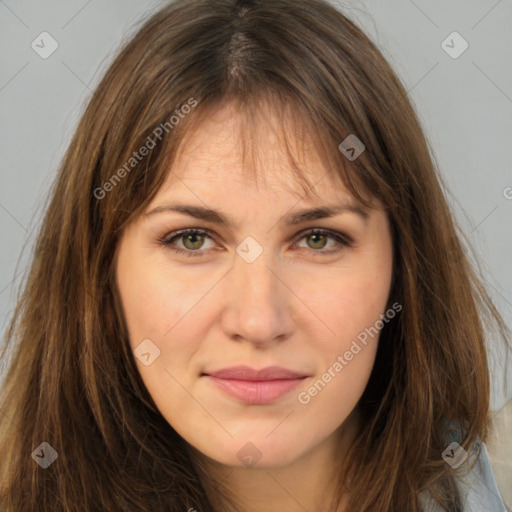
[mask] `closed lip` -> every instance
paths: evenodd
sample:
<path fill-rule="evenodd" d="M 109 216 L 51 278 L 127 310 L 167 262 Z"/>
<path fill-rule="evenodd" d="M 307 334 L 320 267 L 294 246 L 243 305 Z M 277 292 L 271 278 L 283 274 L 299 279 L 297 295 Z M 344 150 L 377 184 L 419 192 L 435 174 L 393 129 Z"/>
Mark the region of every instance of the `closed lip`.
<path fill-rule="evenodd" d="M 259 370 L 246 366 L 235 366 L 215 371 L 204 372 L 203 375 L 205 375 L 222 379 L 227 379 L 249 381 L 267 381 L 276 380 L 299 379 L 307 377 L 306 374 L 301 373 L 278 366 L 269 366 Z"/>

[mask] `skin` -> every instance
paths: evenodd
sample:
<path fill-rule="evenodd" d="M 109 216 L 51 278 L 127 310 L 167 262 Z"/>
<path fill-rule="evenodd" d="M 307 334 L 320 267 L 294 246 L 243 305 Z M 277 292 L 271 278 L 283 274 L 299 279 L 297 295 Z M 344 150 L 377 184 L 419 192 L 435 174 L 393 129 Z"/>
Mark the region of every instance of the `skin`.
<path fill-rule="evenodd" d="M 187 138 L 163 185 L 145 211 L 176 202 L 211 208 L 233 220 L 233 228 L 168 210 L 141 216 L 124 231 L 116 255 L 116 279 L 133 349 L 149 337 L 161 353 L 148 367 L 134 358 L 146 387 L 169 424 L 202 455 L 214 478 L 221 480 L 239 497 L 244 511 L 321 511 L 333 490 L 334 473 L 357 429 L 357 404 L 367 384 L 376 355 L 378 336 L 374 338 L 307 404 L 300 403 L 297 396 L 318 380 L 366 327 L 372 326 L 385 312 L 391 285 L 392 263 L 392 239 L 387 215 L 380 209 L 368 210 L 367 220 L 352 211 L 287 227 L 281 218 L 300 209 L 343 203 L 357 205 L 340 180 L 325 176 L 325 170 L 313 149 L 305 151 L 300 163 L 314 187 L 315 196 L 308 200 L 293 176 L 283 141 L 274 128 L 283 122 L 270 114 L 251 127 L 258 158 L 258 180 L 246 169 L 238 138 L 243 118 L 229 103 L 208 117 Z M 221 392 L 201 373 L 242 364 L 258 369 L 275 364 L 308 375 L 296 389 L 269 405 L 246 404 Z M 173 239 L 174 247 L 202 255 L 189 257 L 161 244 L 158 239 L 185 228 L 209 229 L 212 236 Z M 355 244 L 348 248 L 332 238 L 300 234 L 312 228 L 333 230 L 352 237 Z M 235 250 L 250 235 L 264 251 L 249 264 Z M 250 441 L 262 458 L 250 468 L 237 455 Z"/>

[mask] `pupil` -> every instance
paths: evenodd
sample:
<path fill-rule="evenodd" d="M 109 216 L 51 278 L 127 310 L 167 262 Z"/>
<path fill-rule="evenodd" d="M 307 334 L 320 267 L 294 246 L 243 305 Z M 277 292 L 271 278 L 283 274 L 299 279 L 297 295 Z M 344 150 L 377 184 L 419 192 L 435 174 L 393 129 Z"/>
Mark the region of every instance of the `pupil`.
<path fill-rule="evenodd" d="M 186 240 L 189 242 L 191 242 L 192 246 L 191 248 L 199 248 L 201 245 L 201 238 L 200 240 L 201 235 L 193 234 L 189 235 L 187 235 Z M 196 246 L 198 245 L 193 245 L 198 243 L 199 240 L 199 247 Z M 193 240 L 196 239 L 195 241 Z"/>
<path fill-rule="evenodd" d="M 321 240 L 320 243 L 320 247 L 323 247 L 322 241 L 325 242 L 325 235 L 317 234 L 315 234 L 310 236 L 312 237 L 310 238 L 315 239 L 316 239 L 316 241 L 314 240 L 313 243 L 313 244 L 317 244 L 318 242 L 318 238 L 322 239 Z"/>

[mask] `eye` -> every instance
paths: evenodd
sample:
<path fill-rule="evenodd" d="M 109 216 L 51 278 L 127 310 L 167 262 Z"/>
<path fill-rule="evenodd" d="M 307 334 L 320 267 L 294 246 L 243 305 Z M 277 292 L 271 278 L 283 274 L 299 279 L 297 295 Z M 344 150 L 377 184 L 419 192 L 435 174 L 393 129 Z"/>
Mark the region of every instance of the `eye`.
<path fill-rule="evenodd" d="M 207 250 L 215 248 L 215 243 L 212 236 L 208 230 L 194 228 L 191 228 L 170 233 L 159 239 L 158 243 L 166 248 L 171 250 L 175 253 L 194 257 L 203 255 Z M 352 247 L 353 243 L 352 238 L 339 232 L 322 229 L 311 229 L 306 232 L 302 232 L 297 237 L 299 241 L 306 240 L 306 247 L 295 244 L 299 249 L 310 249 L 318 255 L 335 253 L 347 247 Z M 205 247 L 205 241 L 209 240 L 214 244 Z M 328 246 L 328 240 L 335 242 Z"/>
<path fill-rule="evenodd" d="M 212 238 L 207 230 L 197 229 L 187 229 L 171 233 L 158 240 L 158 242 L 166 248 L 173 250 L 176 253 L 184 253 L 188 256 L 200 256 L 206 251 L 199 251 L 199 249 L 204 249 L 205 238 L 212 240 Z M 175 240 L 180 241 L 181 245 L 175 245 Z M 205 247 L 207 249 L 213 247 Z"/>
<path fill-rule="evenodd" d="M 321 254 L 330 254 L 335 253 L 346 247 L 352 247 L 353 243 L 352 238 L 339 232 L 322 229 L 314 229 L 301 233 L 299 236 L 299 240 L 306 240 L 306 248 L 313 249 L 313 252 Z M 328 245 L 329 239 L 335 242 L 329 246 Z"/>

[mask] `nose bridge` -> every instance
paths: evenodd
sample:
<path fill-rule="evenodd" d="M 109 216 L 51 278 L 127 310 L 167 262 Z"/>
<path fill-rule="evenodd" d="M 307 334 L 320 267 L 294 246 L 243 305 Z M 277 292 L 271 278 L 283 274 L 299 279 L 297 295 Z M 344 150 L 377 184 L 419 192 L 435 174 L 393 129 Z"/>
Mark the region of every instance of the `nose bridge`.
<path fill-rule="evenodd" d="M 271 271 L 272 265 L 272 259 L 269 252 L 264 252 L 251 261 L 249 261 L 240 256 L 236 258 L 232 276 L 236 283 L 234 286 L 238 286 L 240 288 L 237 293 L 241 293 L 246 299 L 247 303 L 252 302 L 259 307 L 271 305 L 271 299 L 276 296 L 277 280 L 275 273 Z"/>
<path fill-rule="evenodd" d="M 225 299 L 223 319 L 223 326 L 227 334 L 232 337 L 244 338 L 254 343 L 263 344 L 290 333 L 293 326 L 290 308 L 291 304 L 286 295 L 286 288 L 274 268 L 274 260 L 270 251 L 263 250 L 253 261 L 242 253 L 236 255 L 233 268 L 229 275 L 229 284 Z M 248 249 L 241 243 L 238 250 Z M 249 251 L 254 251 L 255 246 L 251 247 L 249 242 Z"/>

